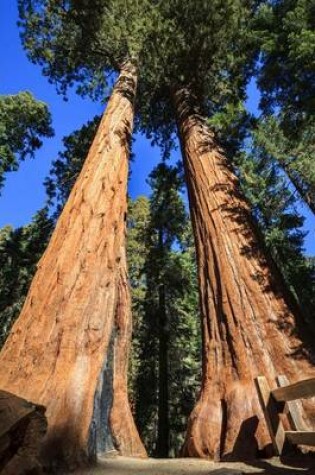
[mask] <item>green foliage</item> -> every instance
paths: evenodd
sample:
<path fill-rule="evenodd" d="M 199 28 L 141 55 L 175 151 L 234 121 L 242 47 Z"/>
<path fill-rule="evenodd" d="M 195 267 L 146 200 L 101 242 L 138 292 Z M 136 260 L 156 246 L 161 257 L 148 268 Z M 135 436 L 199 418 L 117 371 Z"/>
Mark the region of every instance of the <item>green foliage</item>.
<path fill-rule="evenodd" d="M 140 358 L 141 346 L 143 342 L 141 335 L 143 330 L 144 304 L 147 285 L 146 282 L 146 276 L 144 270 L 149 251 L 147 245 L 147 235 L 150 216 L 149 201 L 147 197 L 143 196 L 139 196 L 136 200 L 129 200 L 128 206 L 127 237 L 128 274 L 132 291 L 133 336 L 132 341 L 131 356 L 129 360 L 129 396 L 134 413 L 137 397 L 137 387 L 136 382 L 140 369 Z"/>
<path fill-rule="evenodd" d="M 176 130 L 176 125 L 172 105 L 172 90 L 185 86 L 200 104 L 200 111 L 210 117 L 224 108 L 226 104 L 237 104 L 244 99 L 247 80 L 251 72 L 257 49 L 257 41 L 252 32 L 251 25 L 259 2 L 243 0 L 223 2 L 219 0 L 209 2 L 201 0 L 197 1 L 162 1 L 159 5 L 161 21 L 165 28 L 164 34 L 156 38 L 156 60 L 147 60 L 142 66 L 139 88 L 139 108 L 141 115 L 138 125 L 143 127 L 152 140 L 162 146 L 167 154 L 173 145 L 172 136 Z"/>
<path fill-rule="evenodd" d="M 246 151 L 238 155 L 237 165 L 242 189 L 251 205 L 253 215 L 259 226 L 264 242 L 282 275 L 286 283 L 310 322 L 314 321 L 313 317 L 315 310 L 315 282 L 314 267 L 304 254 L 304 238 L 303 225 L 304 219 L 298 211 L 297 205 L 298 201 L 286 175 L 284 174 L 274 153 L 268 153 L 272 145 L 270 134 L 266 140 L 266 128 L 270 125 L 263 120 L 256 125 L 251 138 L 247 143 Z M 265 145 L 268 139 L 268 146 Z"/>
<path fill-rule="evenodd" d="M 171 455 L 178 454 L 182 444 L 187 420 L 193 406 L 200 383 L 201 373 L 201 343 L 195 256 L 191 230 L 183 201 L 180 195 L 182 184 L 182 178 L 177 167 L 169 167 L 163 162 L 152 173 L 149 180 L 152 190 L 150 200 L 141 197 L 131 203 L 129 214 L 128 237 L 128 255 L 129 271 L 133 292 L 134 329 L 131 379 L 130 390 L 137 423 L 142 437 L 150 453 L 155 453 L 157 441 L 159 390 L 159 349 L 161 333 L 166 331 L 169 358 L 167 376 L 169 383 L 168 413 L 169 417 Z M 162 286 L 165 294 L 165 307 L 161 305 L 160 292 Z M 161 311 L 166 320 L 165 328 L 161 327 Z"/>
<path fill-rule="evenodd" d="M 301 127 L 298 138 L 287 136 L 283 129 L 283 124 L 282 117 L 269 116 L 262 120 L 256 133 L 259 137 L 260 145 L 264 150 L 267 155 L 278 161 L 279 165 L 283 168 L 297 190 L 301 197 L 310 207 L 315 214 L 315 163 L 314 159 L 315 155 L 315 121 L 311 119 Z"/>
<path fill-rule="evenodd" d="M 113 81 L 112 73 L 119 70 L 124 62 L 130 60 L 138 64 L 140 72 L 139 85 L 137 126 L 143 129 L 152 140 L 162 146 L 167 156 L 174 144 L 173 135 L 176 128 L 171 101 L 172 89 L 182 86 L 189 87 L 200 100 L 201 108 L 209 115 L 219 111 L 227 103 L 238 103 L 245 95 L 246 82 L 251 72 L 257 49 L 257 40 L 252 31 L 251 25 L 260 1 L 256 0 L 210 1 L 182 1 L 118 0 L 68 1 L 46 0 L 19 0 L 20 22 L 23 43 L 32 61 L 41 65 L 44 73 L 64 94 L 68 87 L 76 83 L 79 94 L 89 93 L 96 97 L 106 98 Z"/>
<path fill-rule="evenodd" d="M 22 307 L 30 284 L 36 269 L 37 263 L 45 249 L 54 225 L 53 220 L 49 217 L 47 207 L 35 214 L 31 224 L 14 230 L 9 225 L 0 230 L 0 346 L 2 346 L 12 326 Z"/>
<path fill-rule="evenodd" d="M 250 130 L 254 123 L 254 119 L 246 110 L 242 101 L 237 102 L 239 103 L 228 102 L 220 110 L 215 113 L 207 120 L 210 127 L 216 134 L 216 138 L 224 148 L 225 153 L 227 154 L 231 161 L 233 161 L 235 156 L 239 151 L 247 137 Z"/>
<path fill-rule="evenodd" d="M 304 113 L 311 116 L 315 106 L 315 0 L 277 0 L 263 5 L 257 18 L 257 28 L 262 53 L 258 84 L 263 94 L 262 104 L 264 109 L 279 106 L 287 112 L 300 115 Z"/>
<path fill-rule="evenodd" d="M 261 105 L 266 118 L 263 131 L 265 135 L 264 143 L 267 153 L 272 153 L 287 173 L 300 195 L 315 214 L 315 190 L 314 159 L 315 143 L 314 139 L 315 125 L 314 117 L 315 103 L 315 4 L 314 0 L 280 0 L 268 3 L 261 8 L 257 20 L 257 27 L 261 50 L 261 60 L 258 71 L 258 85 L 262 93 Z M 274 117 L 270 117 L 270 113 L 274 113 Z"/>
<path fill-rule="evenodd" d="M 119 70 L 124 62 L 129 60 L 139 62 L 144 49 L 149 47 L 150 41 L 149 37 L 151 32 L 157 30 L 159 25 L 156 4 L 148 0 L 108 0 L 77 0 L 73 1 L 45 0 L 19 0 L 20 24 L 22 31 L 22 40 L 31 60 L 41 65 L 44 75 L 48 76 L 52 82 L 58 86 L 60 92 L 65 93 L 68 87 L 76 83 L 78 92 L 82 94 L 88 93 L 95 97 L 100 97 L 104 99 L 107 93 L 107 87 L 112 85 L 112 73 Z"/>
<path fill-rule="evenodd" d="M 51 117 L 47 107 L 43 102 L 38 101 L 28 92 L 22 92 L 15 95 L 8 95 L 0 96 L 0 189 L 3 185 L 4 179 L 4 173 L 17 170 L 19 165 L 19 160 L 24 160 L 28 155 L 33 157 L 36 150 L 40 148 L 42 144 L 41 137 L 50 137 L 54 134 L 51 125 Z"/>

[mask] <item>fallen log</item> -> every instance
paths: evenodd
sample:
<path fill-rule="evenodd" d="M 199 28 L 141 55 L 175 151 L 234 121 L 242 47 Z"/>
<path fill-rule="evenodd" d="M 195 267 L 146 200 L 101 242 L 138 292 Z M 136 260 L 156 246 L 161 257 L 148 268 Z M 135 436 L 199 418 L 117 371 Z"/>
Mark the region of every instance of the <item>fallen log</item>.
<path fill-rule="evenodd" d="M 8 392 L 0 390 L 0 475 L 11 475 L 42 474 L 42 467 L 40 461 L 40 455 L 41 443 L 47 428 L 47 423 L 45 415 L 45 407 L 33 404 Z"/>

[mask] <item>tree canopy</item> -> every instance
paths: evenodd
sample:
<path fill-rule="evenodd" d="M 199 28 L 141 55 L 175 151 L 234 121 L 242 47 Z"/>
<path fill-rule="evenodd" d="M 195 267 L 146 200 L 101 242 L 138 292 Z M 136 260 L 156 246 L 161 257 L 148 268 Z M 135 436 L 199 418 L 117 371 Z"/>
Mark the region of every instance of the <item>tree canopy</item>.
<path fill-rule="evenodd" d="M 33 157 L 36 150 L 42 146 L 42 137 L 50 137 L 54 134 L 51 125 L 51 117 L 47 105 L 44 103 L 35 99 L 31 93 L 27 92 L 22 92 L 15 95 L 8 95 L 0 96 L 0 189 L 3 185 L 4 179 L 4 173 L 17 170 L 19 165 L 19 161 L 24 159 L 28 156 Z"/>
<path fill-rule="evenodd" d="M 279 0 L 264 4 L 260 10 L 257 20 L 257 27 L 261 53 L 258 71 L 258 85 L 262 94 L 261 105 L 266 121 L 264 126 L 266 150 L 277 159 L 288 175 L 301 197 L 315 214 L 314 134 L 315 128 L 314 116 L 315 102 L 315 5 L 314 1 L 300 0 Z"/>
<path fill-rule="evenodd" d="M 140 123 L 150 137 L 167 150 L 173 145 L 172 135 L 176 130 L 176 126 L 172 103 L 172 93 L 176 88 L 188 87 L 191 93 L 197 97 L 200 109 L 205 115 L 210 116 L 221 110 L 229 103 L 237 103 L 245 98 L 246 85 L 257 53 L 257 43 L 250 26 L 255 16 L 259 2 L 244 0 L 223 2 L 219 1 L 206 2 L 201 0 L 197 2 L 160 2 L 162 22 L 169 25 L 165 36 L 156 40 L 160 43 L 157 53 L 158 67 L 154 68 L 150 62 L 144 65 L 145 71 L 139 85 L 139 109 L 141 113 Z"/>
<path fill-rule="evenodd" d="M 50 81 L 56 84 L 60 92 L 65 93 L 68 87 L 77 84 L 77 91 L 81 94 L 89 93 L 94 97 L 100 97 L 104 100 L 107 95 L 108 89 L 112 84 L 112 73 L 120 70 L 123 64 L 128 61 L 139 63 L 142 56 L 149 47 L 151 33 L 159 30 L 159 26 L 157 10 L 155 3 L 148 0 L 140 0 L 136 2 L 129 0 L 113 0 L 109 1 L 97 0 L 90 1 L 80 0 L 60 2 L 55 0 L 19 0 L 20 24 L 22 31 L 22 40 L 30 59 L 42 66 L 43 74 L 49 77 Z"/>
<path fill-rule="evenodd" d="M 315 60 L 314 56 L 315 44 L 315 4 L 313 0 L 278 0 L 274 2 L 266 2 L 260 9 L 258 20 L 258 26 L 261 54 L 261 66 L 258 77 L 258 84 L 262 93 L 262 108 L 269 110 L 279 107 L 287 113 L 300 119 L 313 114 L 315 106 Z"/>

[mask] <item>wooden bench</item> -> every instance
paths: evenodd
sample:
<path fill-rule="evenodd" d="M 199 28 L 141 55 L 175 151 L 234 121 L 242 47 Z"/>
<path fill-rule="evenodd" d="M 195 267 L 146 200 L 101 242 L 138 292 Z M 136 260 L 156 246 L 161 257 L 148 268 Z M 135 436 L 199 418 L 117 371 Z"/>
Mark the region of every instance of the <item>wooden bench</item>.
<path fill-rule="evenodd" d="M 272 391 L 265 376 L 258 376 L 255 380 L 257 390 L 260 402 L 270 434 L 276 455 L 282 455 L 288 444 L 299 445 L 315 446 L 315 431 L 310 431 L 306 430 L 302 415 L 302 407 L 301 403 L 298 399 L 315 397 L 315 378 L 310 379 L 298 382 L 291 385 L 285 376 L 277 376 L 277 388 Z M 292 430 L 285 430 L 282 421 L 284 413 L 286 415 Z"/>

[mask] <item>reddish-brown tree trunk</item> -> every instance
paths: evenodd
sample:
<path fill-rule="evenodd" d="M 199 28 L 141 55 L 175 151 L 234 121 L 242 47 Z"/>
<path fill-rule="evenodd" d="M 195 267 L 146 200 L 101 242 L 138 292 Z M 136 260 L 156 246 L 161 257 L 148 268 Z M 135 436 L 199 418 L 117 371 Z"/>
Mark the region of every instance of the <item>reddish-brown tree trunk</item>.
<path fill-rule="evenodd" d="M 258 450 L 266 448 L 270 441 L 260 408 L 253 379 L 260 374 L 265 375 L 274 387 L 276 374 L 285 374 L 292 382 L 314 375 L 314 368 L 299 335 L 302 318 L 297 309 L 294 310 L 280 277 L 270 260 L 265 254 L 251 217 L 249 207 L 239 192 L 237 180 L 227 160 L 197 108 L 195 99 L 188 89 L 180 89 L 173 95 L 184 162 L 197 254 L 203 334 L 203 379 L 200 397 L 190 418 L 184 453 L 190 456 L 221 458 L 227 457 L 242 458 L 257 456 Z"/>
<path fill-rule="evenodd" d="M 0 387 L 47 408 L 48 429 L 43 452 L 47 459 L 62 461 L 68 465 L 93 458 L 96 453 L 111 448 L 112 439 L 123 455 L 146 455 L 128 407 L 126 377 L 127 341 L 130 335 L 130 304 L 126 279 L 125 246 L 125 222 L 127 207 L 127 192 L 129 141 L 133 124 L 134 106 L 137 78 L 135 68 L 129 64 L 121 72 L 82 170 L 60 217 L 48 247 L 39 264 L 24 306 L 0 355 Z M 123 425 L 116 422 L 119 414 L 124 418 Z"/>

